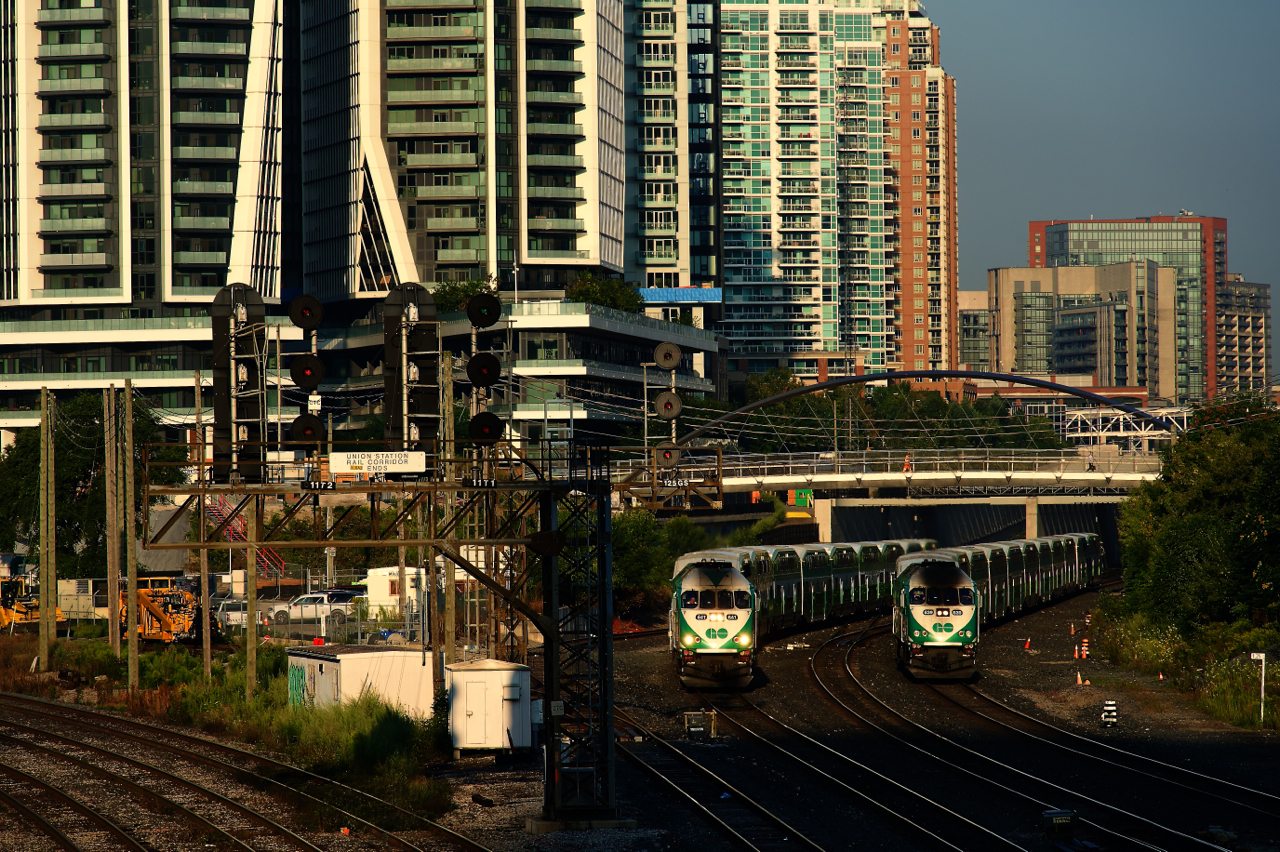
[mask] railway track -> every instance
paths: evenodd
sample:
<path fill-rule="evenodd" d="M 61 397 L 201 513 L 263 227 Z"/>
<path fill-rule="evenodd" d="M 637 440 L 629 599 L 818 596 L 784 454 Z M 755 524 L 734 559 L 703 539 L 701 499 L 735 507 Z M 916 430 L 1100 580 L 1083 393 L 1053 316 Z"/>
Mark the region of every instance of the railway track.
<path fill-rule="evenodd" d="M 1080 823 L 1130 847 L 1145 849 L 1164 849 L 1161 843 L 1173 844 L 1172 848 L 1214 849 L 1225 852 L 1222 847 L 1168 825 L 1050 780 L 1042 775 L 1020 769 L 964 744 L 908 717 L 869 689 L 853 670 L 850 659 L 853 647 L 846 651 L 842 662 L 844 673 L 859 693 L 871 702 L 872 709 L 909 734 L 910 738 L 894 732 L 840 698 L 818 672 L 817 661 L 819 654 L 830 646 L 829 642 L 814 652 L 810 660 L 811 674 L 826 694 L 845 711 L 902 745 L 1000 791 L 1005 795 L 1031 803 L 1045 810 L 1056 810 L 1063 807 L 1063 803 L 1048 801 L 1029 792 L 1026 783 L 1053 791 L 1077 803 L 1082 802 L 1108 812 L 1124 826 L 1104 825 L 1095 818 L 1080 818 Z M 959 762 L 941 756 L 936 748 L 924 746 L 913 740 L 920 734 L 926 734 L 931 741 L 944 743 L 955 754 L 971 765 L 974 759 L 987 769 L 981 772 Z M 1010 784 L 997 780 L 998 775 L 1008 776 Z"/>
<path fill-rule="evenodd" d="M 644 736 L 641 744 L 616 744 L 619 752 L 714 826 L 735 846 L 753 852 L 824 852 L 823 848 L 754 799 L 726 782 L 718 775 L 642 725 L 623 711 L 614 711 L 625 727 Z"/>
<path fill-rule="evenodd" d="M 59 788 L 16 768 L 0 765 L 0 774 L 7 783 L 0 783 L 0 805 L 6 806 L 65 852 L 81 852 L 81 847 L 71 836 L 87 837 L 96 848 L 117 846 L 130 852 L 151 852 L 147 848 L 106 816 L 84 804 Z M 65 831 L 58 823 L 65 825 L 70 822 Z M 46 816 L 52 810 L 53 817 Z"/>
<path fill-rule="evenodd" d="M 1272 794 L 1152 758 L 1070 731 L 1034 717 L 995 699 L 968 684 L 959 684 L 954 688 L 929 685 L 930 689 L 954 705 L 1003 728 L 1034 740 L 1098 762 L 1112 768 L 1117 769 L 1263 816 L 1280 824 L 1280 797 Z M 1005 721 L 955 697 L 956 691 L 979 701 L 984 708 L 991 707 L 1000 715 L 1009 717 L 1012 721 Z M 1025 729 L 1028 725 L 1047 732 L 1048 736 L 1040 736 Z M 1079 749 L 1078 744 L 1083 744 L 1088 750 Z M 1185 780 L 1176 780 L 1174 774 Z"/>
<path fill-rule="evenodd" d="M 0 694 L 0 706 L 8 710 L 0 726 L 21 732 L 28 738 L 39 737 L 62 743 L 63 747 L 94 752 L 105 760 L 131 764 L 135 770 L 166 776 L 166 782 L 215 799 L 227 798 L 196 783 L 116 751 L 37 726 L 16 722 L 11 718 L 14 712 L 63 727 L 72 726 L 104 739 L 164 753 L 168 758 L 199 765 L 204 770 L 231 776 L 258 789 L 269 789 L 279 796 L 314 810 L 318 806 L 343 819 L 344 824 L 378 835 L 385 843 L 408 852 L 423 852 L 417 846 L 374 821 L 385 822 L 390 817 L 429 832 L 454 847 L 469 852 L 492 852 L 486 847 L 435 822 L 361 790 L 277 760 L 247 750 L 138 721 L 50 701 L 5 693 Z M 128 789 L 134 796 L 156 800 L 157 793 L 115 772 L 85 762 L 84 769 L 102 780 Z M 272 830 L 292 835 L 295 848 L 318 850 L 310 842 L 263 816 L 239 812 L 240 816 L 262 826 L 271 823 Z M 62 757 L 66 754 L 25 739 L 0 733 L 0 741 L 28 748 L 43 749 L 48 757 Z M 341 798 L 342 805 L 285 782 L 281 778 L 296 779 Z M 208 820 L 204 828 L 245 849 L 244 843 Z M 352 812 L 356 800 L 377 812 L 367 818 Z M 222 755 L 267 771 L 261 773 L 213 755 Z M 164 806 L 183 808 L 176 802 Z"/>

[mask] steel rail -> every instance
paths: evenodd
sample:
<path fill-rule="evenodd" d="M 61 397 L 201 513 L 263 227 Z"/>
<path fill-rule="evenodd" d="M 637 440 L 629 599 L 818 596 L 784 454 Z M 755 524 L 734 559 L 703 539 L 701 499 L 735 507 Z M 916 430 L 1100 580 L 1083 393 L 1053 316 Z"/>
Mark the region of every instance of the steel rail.
<path fill-rule="evenodd" d="M 1051 787 L 1067 794 L 1144 823 L 1180 838 L 1219 852 L 1229 852 L 1222 847 L 1186 834 L 1163 824 L 1070 789 L 1012 766 L 961 744 L 913 720 L 891 707 L 867 688 L 852 671 L 847 652 L 844 664 L 847 674 L 859 688 L 873 700 L 889 712 L 915 727 L 953 746 L 1038 783 Z M 1087 823 L 1112 834 L 1116 833 L 1092 822 Z M 1151 848 L 1158 848 L 1137 839 L 1136 841 Z"/>
<path fill-rule="evenodd" d="M 837 778 L 752 729 L 714 705 L 704 694 L 703 701 L 720 715 L 745 733 L 868 803 L 893 816 L 951 849 L 961 848 L 891 807 Z M 1022 846 L 980 825 L 858 761 L 814 739 L 778 719 L 743 696 L 743 700 L 749 707 L 775 724 L 819 748 L 946 813 L 982 832 L 991 836 L 1015 849 L 1026 850 Z M 878 617 L 871 620 L 859 635 L 859 642 L 874 627 Z"/>
<path fill-rule="evenodd" d="M 40 814 L 6 791 L 0 789 L 0 803 L 8 807 L 30 823 L 34 825 L 45 835 L 66 852 L 82 852 L 81 848 L 77 845 L 63 832 Z"/>
<path fill-rule="evenodd" d="M 1279 802 L 1280 797 L 1272 794 L 1142 755 L 1068 730 L 1035 718 L 989 696 L 968 684 L 962 684 L 966 690 L 1012 714 L 1048 729 L 1126 756 L 1146 761 L 1168 769 L 1173 769 L 1209 781 Z M 1277 810 L 1266 811 L 1225 797 L 1219 794 L 1193 787 L 1171 779 L 1108 760 L 1099 756 L 1085 754 L 1090 758 L 1205 795 L 1272 817 L 1277 817 Z M 1066 749 L 1064 745 L 1021 731 L 1026 735 Z M 979 715 L 1005 727 L 1010 726 L 983 714 Z M 972 708 L 965 708 L 976 713 Z"/>
<path fill-rule="evenodd" d="M 645 727 L 628 714 L 615 708 L 615 716 L 623 719 L 627 725 L 639 731 L 673 757 L 684 767 L 713 783 L 716 787 L 724 790 L 771 826 L 783 832 L 787 841 L 793 839 L 804 847 L 815 852 L 825 852 L 823 848 L 761 804 L 727 782 L 664 739 Z M 736 828 L 724 820 L 692 795 L 677 782 L 663 774 L 658 768 L 647 762 L 639 754 L 620 743 L 616 743 L 623 755 L 642 768 L 652 777 L 664 783 L 685 800 L 693 809 L 712 822 L 738 844 L 753 852 L 761 852 L 760 848 Z"/>
<path fill-rule="evenodd" d="M 123 787 L 139 797 L 148 799 L 157 803 L 162 807 L 182 814 L 206 829 L 246 852 L 255 852 L 246 843 L 210 821 L 179 803 L 143 785 L 81 759 L 30 741 L 0 733 L 0 740 L 15 746 L 37 751 L 50 757 L 63 759 L 108 782 Z M 0 723 L 14 727 L 27 727 L 4 721 Z M 45 733 L 35 729 L 39 733 Z"/>
<path fill-rule="evenodd" d="M 60 715 L 47 714 L 64 720 L 69 716 L 112 722 L 144 731 L 153 736 L 163 735 L 239 758 L 247 758 L 272 767 L 294 773 L 361 797 L 379 806 L 389 808 L 424 825 L 428 829 L 473 852 L 494 852 L 487 847 L 443 825 L 367 792 L 311 771 L 235 746 L 171 730 L 147 723 L 47 700 L 0 692 L 0 699 L 49 707 L 61 711 Z M 228 762 L 145 738 L 141 739 L 98 722 L 84 722 L 83 725 L 141 741 L 150 746 L 167 750 L 220 769 L 248 776 L 256 780 L 269 782 L 290 793 L 323 805 L 383 835 L 409 852 L 423 852 L 419 848 L 375 824 L 326 801 L 282 782 Z"/>
<path fill-rule="evenodd" d="M 105 816 L 93 810 L 60 788 L 21 770 L 4 764 L 0 764 L 0 773 L 15 779 L 57 799 L 67 808 L 76 812 L 113 836 L 120 844 L 133 852 L 152 852 L 135 838 Z M 16 799 L 10 794 L 0 791 L 0 797 L 12 805 Z M 26 813 L 25 806 L 18 801 L 16 807 Z"/>
<path fill-rule="evenodd" d="M 997 781 L 952 761 L 940 757 L 926 749 L 901 737 L 868 718 L 837 697 L 817 673 L 816 660 L 818 655 L 837 640 L 855 635 L 851 633 L 834 636 L 816 650 L 810 658 L 810 673 L 821 689 L 839 706 L 848 713 L 875 730 L 903 745 L 965 774 L 1047 809 L 1058 809 L 1057 805 L 1038 799 L 1024 792 Z M 1081 821 L 1103 832 L 1134 843 L 1145 848 L 1154 849 L 1158 848 L 1137 838 L 1133 838 L 1088 820 Z M 864 638 L 860 634 L 845 653 L 846 663 L 853 650 Z"/>

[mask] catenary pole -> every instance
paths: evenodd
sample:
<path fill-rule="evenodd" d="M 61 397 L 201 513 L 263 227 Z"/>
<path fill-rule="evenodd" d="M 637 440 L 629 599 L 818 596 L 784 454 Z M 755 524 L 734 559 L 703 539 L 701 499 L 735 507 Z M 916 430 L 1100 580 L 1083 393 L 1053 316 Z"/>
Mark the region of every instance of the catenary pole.
<path fill-rule="evenodd" d="M 119 491 L 117 457 L 119 453 L 115 400 L 115 387 L 113 383 L 103 393 L 104 412 L 105 496 L 106 517 L 105 521 L 108 607 L 108 637 L 113 653 L 118 657 L 121 651 L 120 610 L 120 551 L 118 503 Z"/>
<path fill-rule="evenodd" d="M 128 653 L 128 682 L 131 692 L 140 686 L 139 659 L 139 596 L 136 523 L 137 507 L 135 493 L 135 466 L 132 379 L 126 379 L 124 391 L 125 447 L 124 459 L 125 469 L 125 520 L 124 527 L 128 585 L 127 611 Z"/>
<path fill-rule="evenodd" d="M 211 679 L 212 665 L 211 634 L 211 579 L 209 571 L 208 550 L 200 547 L 201 621 L 202 649 L 204 674 L 207 681 Z M 204 463 L 205 455 L 204 429 L 202 415 L 202 382 L 201 372 L 197 370 L 195 374 L 194 386 L 196 442 L 194 450 L 198 453 L 197 476 L 203 480 L 205 473 Z M 205 501 L 202 494 L 199 501 L 199 508 L 194 517 L 201 531 L 199 540 L 203 539 L 205 524 Z"/>

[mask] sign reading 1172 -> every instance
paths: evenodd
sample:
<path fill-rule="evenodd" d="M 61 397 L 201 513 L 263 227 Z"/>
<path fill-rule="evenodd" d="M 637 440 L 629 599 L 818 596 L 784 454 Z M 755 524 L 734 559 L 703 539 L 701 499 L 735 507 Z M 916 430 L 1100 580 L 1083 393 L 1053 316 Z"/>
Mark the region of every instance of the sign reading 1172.
<path fill-rule="evenodd" d="M 363 473 L 368 474 L 397 473 L 421 473 L 426 471 L 426 453 L 421 451 L 406 451 L 402 452 L 335 452 L 330 455 L 330 472 L 337 474 Z"/>

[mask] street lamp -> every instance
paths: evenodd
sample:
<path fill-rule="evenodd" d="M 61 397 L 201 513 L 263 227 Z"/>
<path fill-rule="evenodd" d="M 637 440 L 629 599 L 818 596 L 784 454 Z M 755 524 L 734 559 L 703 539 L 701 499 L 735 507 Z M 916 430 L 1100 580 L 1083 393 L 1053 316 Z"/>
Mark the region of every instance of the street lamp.
<path fill-rule="evenodd" d="M 1261 662 L 1260 704 L 1260 724 L 1265 726 L 1265 694 L 1266 672 L 1266 652 L 1254 652 L 1249 655 L 1252 660 Z"/>
<path fill-rule="evenodd" d="M 654 362 L 642 362 L 641 365 L 643 373 L 643 423 L 644 447 L 647 451 L 648 443 L 648 418 L 649 412 L 647 392 L 648 388 L 647 379 L 647 369 L 658 365 Z"/>

